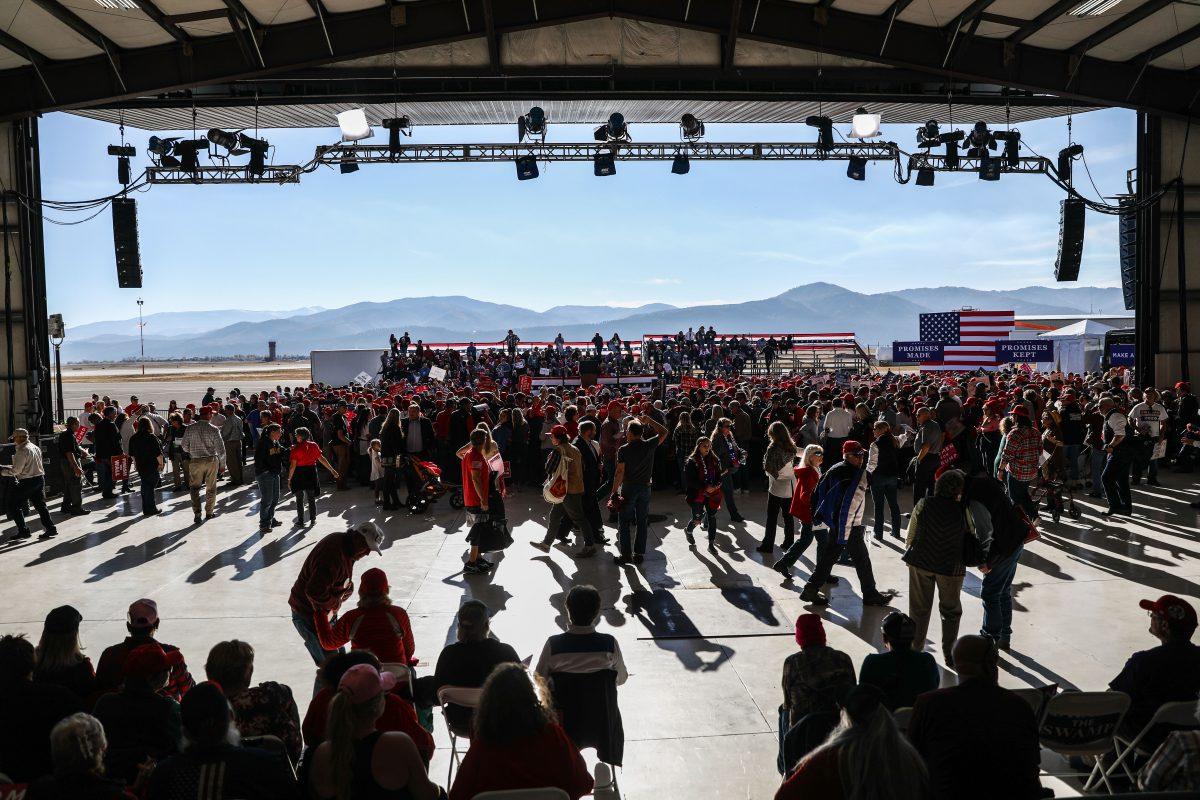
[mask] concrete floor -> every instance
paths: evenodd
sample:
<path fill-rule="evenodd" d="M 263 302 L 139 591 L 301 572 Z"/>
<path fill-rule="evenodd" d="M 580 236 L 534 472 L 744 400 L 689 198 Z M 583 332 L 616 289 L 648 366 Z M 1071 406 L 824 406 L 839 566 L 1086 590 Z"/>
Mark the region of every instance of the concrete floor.
<path fill-rule="evenodd" d="M 493 577 L 463 577 L 464 516 L 441 501 L 424 517 L 382 514 L 361 489 L 324 497 L 316 528 L 293 529 L 291 498 L 278 515 L 289 523 L 266 537 L 256 533 L 256 491 L 221 487 L 218 518 L 194 528 L 184 495 L 165 494 L 163 517 L 142 519 L 136 493 L 106 503 L 89 494 L 90 517 L 63 520 L 56 540 L 19 543 L 0 541 L 0 581 L 4 587 L 0 632 L 25 632 L 36 640 L 46 611 L 61 603 L 73 603 L 83 614 L 82 638 L 91 657 L 123 636 L 125 611 L 131 600 L 147 596 L 159 602 L 162 640 L 180 646 L 199 679 L 208 649 L 220 639 L 243 638 L 257 649 L 256 679 L 289 683 L 303 709 L 309 698 L 314 670 L 291 624 L 286 597 L 302 560 L 320 536 L 366 518 L 379 520 L 391 538 L 382 556 L 362 563 L 387 570 L 395 598 L 412 616 L 418 655 L 430 670 L 442 645 L 452 639 L 455 609 L 467 598 L 480 598 L 494 611 L 493 631 L 524 656 L 537 655 L 546 637 L 565 626 L 561 602 L 572 583 L 589 582 L 605 593 L 604 629 L 618 636 L 632 677 L 619 693 L 628 742 L 621 784 L 624 796 L 636 800 L 660 797 L 770 798 L 777 786 L 775 722 L 782 660 L 795 649 L 791 623 L 805 608 L 797 597 L 803 581 L 785 582 L 753 550 L 761 531 L 765 495 L 737 498 L 748 523 L 731 526 L 723 512 L 718 551 L 689 550 L 680 530 L 687 507 L 666 489 L 656 494 L 652 509 L 668 518 L 651 526 L 651 552 L 641 570 L 617 568 L 607 557 L 577 562 L 560 548 L 545 556 L 527 544 L 542 535 L 546 506 L 538 492 L 523 491 L 507 503 L 516 542 L 497 562 Z M 1065 688 L 1101 689 L 1118 672 L 1129 652 L 1154 645 L 1137 600 L 1169 593 L 1200 599 L 1200 549 L 1197 513 L 1186 505 L 1200 489 L 1193 475 L 1164 475 L 1164 486 L 1135 489 L 1136 516 L 1109 525 L 1096 516 L 1099 506 L 1084 496 L 1082 520 L 1045 524 L 1043 539 L 1027 548 L 1016 580 L 1013 652 L 1003 655 L 1001 681 L 1011 687 L 1056 683 Z M 849 653 L 856 664 L 879 645 L 878 627 L 887 609 L 862 607 L 852 569 L 837 568 L 842 580 L 825 615 L 830 644 Z M 869 547 L 880 588 L 900 591 L 892 606 L 906 611 L 906 574 L 895 542 Z M 964 585 L 963 633 L 978 629 L 980 575 L 970 571 Z M 444 783 L 449 750 L 440 719 L 432 775 Z M 1061 796 L 1070 790 L 1049 778 Z M 800 560 L 801 578 L 813 564 Z"/>

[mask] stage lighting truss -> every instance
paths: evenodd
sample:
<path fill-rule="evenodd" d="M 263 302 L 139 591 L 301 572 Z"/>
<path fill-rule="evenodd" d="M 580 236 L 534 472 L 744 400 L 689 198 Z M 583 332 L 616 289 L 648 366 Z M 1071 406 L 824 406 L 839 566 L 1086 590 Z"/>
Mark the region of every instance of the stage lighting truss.
<path fill-rule="evenodd" d="M 185 169 L 181 166 L 154 165 L 146 168 L 146 182 L 150 184 L 172 185 L 187 184 L 239 184 L 244 183 L 267 184 L 290 184 L 299 182 L 304 169 L 297 165 L 263 165 L 261 175 L 255 174 L 251 165 L 210 165 L 200 166 L 194 171 Z"/>

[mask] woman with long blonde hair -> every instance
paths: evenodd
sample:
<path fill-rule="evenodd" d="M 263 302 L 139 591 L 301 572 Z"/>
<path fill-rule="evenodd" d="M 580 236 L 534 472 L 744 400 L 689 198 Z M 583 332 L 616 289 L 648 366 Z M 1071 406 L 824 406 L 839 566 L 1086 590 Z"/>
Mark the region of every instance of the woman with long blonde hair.
<path fill-rule="evenodd" d="M 441 795 L 441 789 L 430 781 L 416 746 L 406 734 L 394 731 L 382 732 L 376 730 L 376 722 L 384 712 L 386 695 L 395 685 L 396 677 L 388 672 L 380 672 L 372 664 L 357 664 L 346 671 L 330 704 L 326 739 L 313 753 L 309 784 L 313 796 L 322 800 L 434 800 Z"/>
<path fill-rule="evenodd" d="M 820 445 L 810 444 L 804 448 L 800 466 L 794 469 L 796 482 L 789 513 L 801 521 L 801 532 L 799 537 L 777 562 L 773 565 L 774 569 L 790 580 L 792 567 L 815 538 L 812 522 L 813 518 L 812 495 L 821 476 L 821 464 L 823 463 L 824 451 Z"/>

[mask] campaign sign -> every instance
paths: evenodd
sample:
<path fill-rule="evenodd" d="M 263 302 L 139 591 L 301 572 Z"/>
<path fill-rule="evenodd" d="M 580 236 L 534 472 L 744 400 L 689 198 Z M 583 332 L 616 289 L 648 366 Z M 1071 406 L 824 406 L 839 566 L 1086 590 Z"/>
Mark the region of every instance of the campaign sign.
<path fill-rule="evenodd" d="M 995 342 L 996 359 L 997 363 L 1045 363 L 1053 361 L 1053 340 L 999 340 Z"/>
<path fill-rule="evenodd" d="M 892 348 L 892 360 L 896 362 L 939 362 L 943 360 L 943 344 L 939 342 L 913 341 L 904 342 L 894 341 Z"/>
<path fill-rule="evenodd" d="M 1133 366 L 1135 361 L 1135 345 L 1131 344 L 1110 344 L 1109 357 L 1111 366 Z"/>

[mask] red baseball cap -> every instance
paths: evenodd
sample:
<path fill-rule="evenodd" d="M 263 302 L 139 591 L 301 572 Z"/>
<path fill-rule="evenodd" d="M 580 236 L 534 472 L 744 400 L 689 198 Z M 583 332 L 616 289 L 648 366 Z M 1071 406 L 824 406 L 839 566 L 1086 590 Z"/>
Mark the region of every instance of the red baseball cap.
<path fill-rule="evenodd" d="M 1163 616 L 1170 626 L 1191 629 L 1195 629 L 1197 625 L 1197 613 L 1192 605 L 1178 596 L 1168 594 L 1161 597 L 1156 601 L 1143 599 L 1139 602 L 1139 606 L 1144 609 Z"/>
<path fill-rule="evenodd" d="M 846 440 L 842 446 L 842 452 L 843 456 L 850 455 L 862 455 L 865 451 L 861 443 L 855 440 Z"/>
<path fill-rule="evenodd" d="M 146 679 L 185 663 L 182 653 L 178 650 L 165 651 L 158 643 L 142 645 L 133 649 L 126 658 L 123 669 L 125 678 Z"/>
<path fill-rule="evenodd" d="M 363 573 L 360 577 L 359 588 L 359 594 L 376 595 L 383 595 L 387 594 L 390 588 L 386 574 L 382 569 L 376 568 L 371 568 Z"/>
<path fill-rule="evenodd" d="M 566 427 L 560 424 L 557 424 L 552 427 L 550 432 L 553 437 L 569 438 L 569 433 Z"/>

